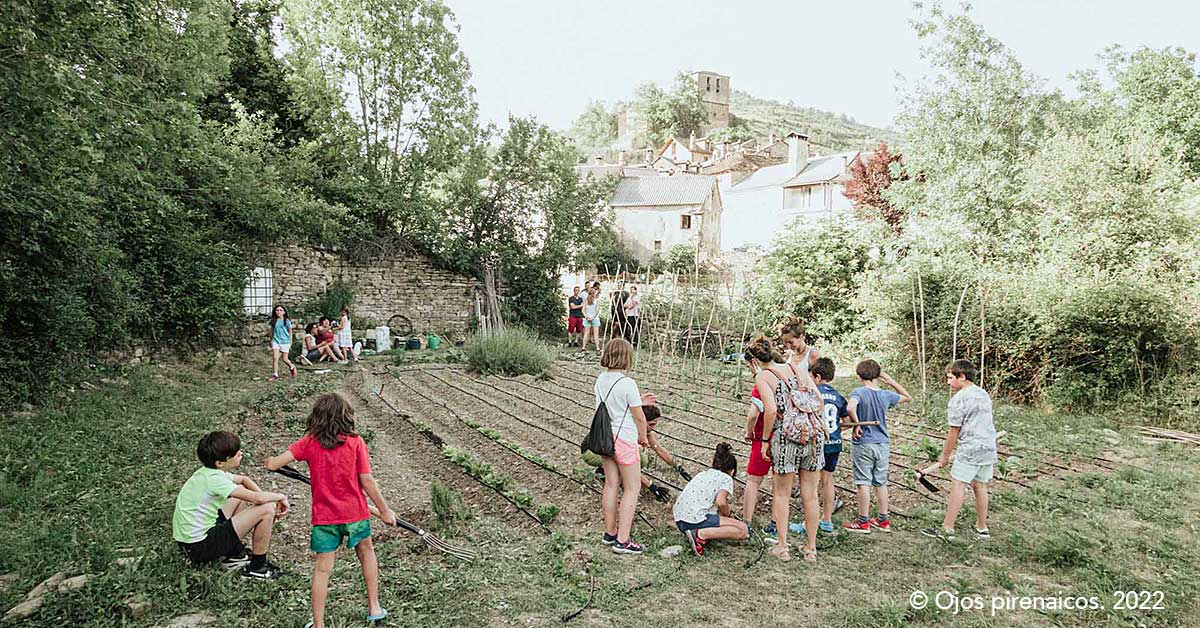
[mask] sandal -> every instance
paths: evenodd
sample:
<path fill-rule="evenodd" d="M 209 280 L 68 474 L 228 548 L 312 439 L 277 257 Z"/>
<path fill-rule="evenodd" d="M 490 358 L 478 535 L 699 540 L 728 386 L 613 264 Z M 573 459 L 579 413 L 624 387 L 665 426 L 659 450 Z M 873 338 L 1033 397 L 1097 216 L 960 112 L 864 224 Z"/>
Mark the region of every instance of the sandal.
<path fill-rule="evenodd" d="M 791 560 L 788 550 L 785 546 L 777 546 L 768 550 L 768 553 L 776 557 L 783 562 L 787 562 Z"/>
<path fill-rule="evenodd" d="M 380 614 L 370 614 L 366 617 L 368 622 L 378 622 L 384 620 L 388 615 L 388 611 L 382 608 Z"/>
<path fill-rule="evenodd" d="M 817 550 L 813 549 L 814 550 L 805 550 L 804 553 L 803 560 L 806 562 L 817 562 Z"/>

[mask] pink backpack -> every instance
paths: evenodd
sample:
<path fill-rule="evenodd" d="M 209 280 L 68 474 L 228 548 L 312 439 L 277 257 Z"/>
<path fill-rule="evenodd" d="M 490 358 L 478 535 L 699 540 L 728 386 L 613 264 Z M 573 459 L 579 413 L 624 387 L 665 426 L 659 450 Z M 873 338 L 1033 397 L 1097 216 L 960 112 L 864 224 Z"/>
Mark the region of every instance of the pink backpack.
<path fill-rule="evenodd" d="M 819 416 L 822 405 L 816 391 L 802 384 L 795 389 L 789 384 L 787 378 L 780 377 L 774 370 L 770 370 L 788 390 L 786 408 L 780 408 L 782 437 L 799 445 L 804 445 L 816 438 L 821 445 L 827 440 L 828 436 L 824 422 Z"/>

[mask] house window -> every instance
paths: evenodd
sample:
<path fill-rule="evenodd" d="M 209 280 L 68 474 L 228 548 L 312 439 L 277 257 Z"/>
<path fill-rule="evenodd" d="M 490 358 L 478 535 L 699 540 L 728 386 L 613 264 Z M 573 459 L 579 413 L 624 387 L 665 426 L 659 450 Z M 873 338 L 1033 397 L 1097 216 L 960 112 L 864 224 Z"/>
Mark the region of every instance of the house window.
<path fill-rule="evenodd" d="M 691 230 L 691 215 L 686 215 L 681 215 L 680 228 L 684 230 Z"/>
<path fill-rule="evenodd" d="M 662 241 L 660 240 L 655 240 L 653 244 L 653 249 L 656 253 L 661 251 L 662 249 Z"/>
<path fill-rule="evenodd" d="M 711 84 L 712 80 L 711 77 L 706 77 L 706 91 L 711 91 L 712 86 Z"/>
<path fill-rule="evenodd" d="M 716 81 L 716 92 L 720 94 L 721 89 L 720 84 L 720 80 L 719 77 Z"/>
<path fill-rule="evenodd" d="M 243 303 L 244 313 L 248 315 L 268 315 L 272 314 L 273 298 L 273 282 L 272 269 L 268 267 L 255 267 L 248 276 L 243 291 Z"/>

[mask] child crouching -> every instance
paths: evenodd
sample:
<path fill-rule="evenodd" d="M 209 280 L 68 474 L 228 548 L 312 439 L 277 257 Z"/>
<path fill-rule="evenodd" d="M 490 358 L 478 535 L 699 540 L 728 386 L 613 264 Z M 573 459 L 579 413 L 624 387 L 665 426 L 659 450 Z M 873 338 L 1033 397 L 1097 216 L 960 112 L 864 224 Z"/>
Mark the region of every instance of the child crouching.
<path fill-rule="evenodd" d="M 690 480 L 679 496 L 673 508 L 673 516 L 679 530 L 686 535 L 696 556 L 702 556 L 707 542 L 718 539 L 740 540 L 748 536 L 747 524 L 731 517 L 729 501 L 733 491 L 733 477 L 736 472 L 737 462 L 728 443 L 720 443 L 716 448 L 710 469 L 703 471 Z"/>
<path fill-rule="evenodd" d="M 368 495 L 374 503 L 382 520 L 389 525 L 396 525 L 396 516 L 388 506 L 372 476 L 367 445 L 354 429 L 353 407 L 340 395 L 331 393 L 318 397 L 307 420 L 306 435 L 280 454 L 266 461 L 267 469 L 276 470 L 296 460 L 307 462 L 310 470 L 312 497 L 312 527 L 310 547 L 316 554 L 311 588 L 312 620 L 307 626 L 323 628 L 325 604 L 336 551 L 344 540 L 347 547 L 355 550 L 361 566 L 368 597 L 368 621 L 379 621 L 388 615 L 378 601 L 378 568 L 371 538 L 370 512 L 366 500 Z"/>

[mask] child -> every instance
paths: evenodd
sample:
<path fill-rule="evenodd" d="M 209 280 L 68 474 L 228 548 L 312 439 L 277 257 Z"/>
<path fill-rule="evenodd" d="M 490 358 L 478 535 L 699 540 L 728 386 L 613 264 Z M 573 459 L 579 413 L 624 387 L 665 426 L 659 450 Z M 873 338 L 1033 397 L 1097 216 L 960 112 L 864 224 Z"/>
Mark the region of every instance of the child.
<path fill-rule="evenodd" d="M 757 387 L 753 385 L 753 380 L 757 375 L 761 368 L 749 352 L 743 354 L 744 362 L 750 372 L 752 383 L 749 407 L 747 417 L 745 442 L 752 446 L 746 469 L 747 477 L 743 492 L 743 501 L 742 520 L 748 522 L 752 521 L 756 506 L 759 492 L 762 482 L 771 470 L 771 461 L 762 457 L 763 435 L 764 428 L 763 421 L 764 405 L 759 394 Z M 766 535 L 767 542 L 777 543 L 773 523 L 769 523 Z"/>
<path fill-rule="evenodd" d="M 822 517 L 818 524 L 820 532 L 833 533 L 832 515 L 835 508 L 835 493 L 833 476 L 842 450 L 841 437 L 841 419 L 848 416 L 847 401 L 831 384 L 836 372 L 835 364 L 830 358 L 820 357 L 815 360 L 809 368 L 811 375 L 824 402 L 824 418 L 829 437 L 824 446 L 824 456 L 825 462 L 821 476 Z"/>
<path fill-rule="evenodd" d="M 853 479 L 857 489 L 858 513 L 857 519 L 846 521 L 844 526 L 847 530 L 857 533 L 870 533 L 872 528 L 885 532 L 891 532 L 888 505 L 887 477 L 890 453 L 886 411 L 897 404 L 911 401 L 911 397 L 905 389 L 881 369 L 879 363 L 871 359 L 865 359 L 856 366 L 856 373 L 863 385 L 853 391 L 847 405 L 848 415 L 853 423 L 879 421 L 878 425 L 858 426 L 853 429 L 852 450 Z M 876 519 L 870 519 L 870 488 L 875 487 L 878 512 Z M 895 389 L 895 392 L 880 389 L 878 380 Z"/>
<path fill-rule="evenodd" d="M 197 447 L 197 455 L 203 465 L 185 483 L 177 496 L 172 522 L 172 536 L 190 561 L 198 565 L 218 560 L 225 569 L 242 568 L 242 575 L 249 578 L 276 579 L 282 572 L 266 559 L 275 519 L 285 514 L 290 506 L 286 496 L 278 493 L 263 492 L 257 484 L 248 477 L 229 473 L 240 465 L 242 454 L 238 435 L 218 430 L 203 437 Z M 252 534 L 251 555 L 246 555 L 242 539 L 247 534 Z"/>
<path fill-rule="evenodd" d="M 307 462 L 310 470 L 312 497 L 312 526 L 310 547 L 316 554 L 311 588 L 312 620 L 308 626 L 323 628 L 329 580 L 337 550 L 344 540 L 348 548 L 355 550 L 362 568 L 368 599 L 368 621 L 379 621 L 388 615 L 378 601 L 378 568 L 371 538 L 370 513 L 365 497 L 369 496 L 376 506 L 382 520 L 389 525 L 396 525 L 396 516 L 388 506 L 372 476 L 366 443 L 354 431 L 353 410 L 349 402 L 338 394 L 328 393 L 317 399 L 307 419 L 306 435 L 280 454 L 269 459 L 264 466 L 273 471 L 297 460 Z"/>
<path fill-rule="evenodd" d="M 646 419 L 642 407 L 643 403 L 636 382 L 628 375 L 634 365 L 634 354 L 632 346 L 622 338 L 614 338 L 607 343 L 601 357 L 601 367 L 607 370 L 599 374 L 594 385 L 595 405 L 598 411 L 602 404 L 606 407 L 614 439 L 613 456 L 601 456 L 605 482 L 601 495 L 602 516 L 605 528 L 601 542 L 611 547 L 611 551 L 618 554 L 641 555 L 645 548 L 631 539 L 631 532 L 641 486 L 641 470 L 639 446 L 648 446 Z"/>
<path fill-rule="evenodd" d="M 292 330 L 294 325 L 288 317 L 286 308 L 281 305 L 276 305 L 273 311 L 273 315 L 269 325 L 272 335 L 271 343 L 273 362 L 273 376 L 267 381 L 275 381 L 279 379 L 278 370 L 278 364 L 281 357 L 284 363 L 288 367 L 293 378 L 297 377 L 297 369 L 291 362 L 289 357 L 292 341 Z"/>
<path fill-rule="evenodd" d="M 309 323 L 305 328 L 305 335 L 303 339 L 303 349 L 300 355 L 301 362 L 306 365 L 311 365 L 315 362 L 323 361 L 329 353 L 327 351 L 319 347 L 316 339 L 317 323 Z"/>
<path fill-rule="evenodd" d="M 996 432 L 993 419 L 993 403 L 987 392 L 975 384 L 976 368 L 969 360 L 957 360 L 948 365 L 945 380 L 954 393 L 948 404 L 947 417 L 949 428 L 944 448 L 936 464 L 922 471 L 922 475 L 937 468 L 946 466 L 957 447 L 957 454 L 950 472 L 952 482 L 942 529 L 928 528 L 921 530 L 924 535 L 950 541 L 955 538 L 954 525 L 964 500 L 967 483 L 971 485 L 975 496 L 976 510 L 976 536 L 985 540 L 990 538 L 987 522 L 989 497 L 986 484 L 992 479 L 994 465 L 997 459 Z"/>
<path fill-rule="evenodd" d="M 324 316 L 319 319 L 317 337 L 318 347 L 327 350 L 339 364 L 344 364 L 348 362 L 337 346 L 336 336 L 332 330 L 332 322 L 330 318 Z"/>
<path fill-rule="evenodd" d="M 347 361 L 352 360 L 357 361 L 358 359 L 353 350 L 353 345 L 351 323 L 350 312 L 349 308 L 343 308 L 337 329 L 337 345 L 339 350 Z"/>
<path fill-rule="evenodd" d="M 569 312 L 568 321 L 568 332 L 569 346 L 573 346 L 576 342 L 582 340 L 583 331 L 583 305 L 584 299 L 580 295 L 580 286 L 574 287 L 572 296 L 568 298 L 568 308 Z"/>
<path fill-rule="evenodd" d="M 748 538 L 748 528 L 745 523 L 732 518 L 729 501 L 732 494 L 737 464 L 729 443 L 719 443 L 716 448 L 712 461 L 711 468 L 700 473 L 688 483 L 680 494 L 673 508 L 673 516 L 678 529 L 687 537 L 695 555 L 703 556 L 706 543 L 716 539 L 727 539 L 738 540 Z"/>

